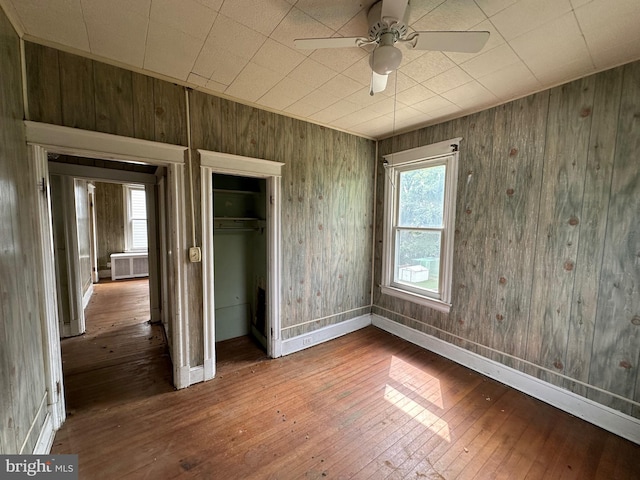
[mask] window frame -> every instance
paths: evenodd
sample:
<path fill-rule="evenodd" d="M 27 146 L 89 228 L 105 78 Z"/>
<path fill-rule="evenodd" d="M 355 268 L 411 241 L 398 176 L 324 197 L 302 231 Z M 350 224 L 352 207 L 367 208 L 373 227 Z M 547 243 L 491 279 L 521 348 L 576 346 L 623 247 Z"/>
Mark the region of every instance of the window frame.
<path fill-rule="evenodd" d="M 124 206 L 125 252 L 148 252 L 148 224 L 146 198 L 146 189 L 144 185 L 136 184 L 123 184 Z M 138 218 L 133 218 L 131 214 L 132 208 L 132 201 L 131 199 L 132 191 L 142 191 L 145 196 L 145 218 L 147 233 L 147 248 L 137 248 L 133 247 L 133 235 L 132 220 L 141 220 Z"/>
<path fill-rule="evenodd" d="M 385 163 L 382 276 L 380 288 L 382 293 L 423 305 L 444 312 L 449 312 L 451 305 L 451 294 L 457 184 L 459 156 L 458 149 L 461 137 L 383 156 Z M 398 183 L 400 173 L 445 164 L 444 207 L 442 228 L 425 228 L 424 231 L 441 231 L 439 282 L 439 293 L 426 291 L 399 283 L 394 281 L 394 269 L 397 256 L 396 245 L 396 231 L 408 229 L 398 226 L 399 191 L 395 187 Z"/>

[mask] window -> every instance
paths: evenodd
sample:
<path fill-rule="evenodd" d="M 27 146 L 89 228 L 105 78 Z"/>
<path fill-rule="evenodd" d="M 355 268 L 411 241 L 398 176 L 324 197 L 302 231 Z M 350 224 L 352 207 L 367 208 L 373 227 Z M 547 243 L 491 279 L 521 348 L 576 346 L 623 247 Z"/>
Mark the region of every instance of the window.
<path fill-rule="evenodd" d="M 125 251 L 147 251 L 147 227 L 146 204 L 145 188 L 141 185 L 124 185 L 125 207 Z"/>
<path fill-rule="evenodd" d="M 461 138 L 447 141 L 385 156 L 386 167 L 382 292 L 447 312 L 450 306 L 457 172 L 458 146 Z"/>

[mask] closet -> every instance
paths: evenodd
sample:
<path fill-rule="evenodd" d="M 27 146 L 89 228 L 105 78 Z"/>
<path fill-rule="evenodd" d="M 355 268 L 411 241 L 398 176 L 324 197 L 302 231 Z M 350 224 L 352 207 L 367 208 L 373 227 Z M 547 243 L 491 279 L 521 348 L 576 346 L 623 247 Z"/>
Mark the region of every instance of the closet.
<path fill-rule="evenodd" d="M 214 284 L 215 306 L 215 332 L 216 342 L 247 335 L 254 336 L 266 349 L 266 303 L 267 259 L 266 210 L 266 179 L 217 174 L 213 174 L 214 215 Z"/>

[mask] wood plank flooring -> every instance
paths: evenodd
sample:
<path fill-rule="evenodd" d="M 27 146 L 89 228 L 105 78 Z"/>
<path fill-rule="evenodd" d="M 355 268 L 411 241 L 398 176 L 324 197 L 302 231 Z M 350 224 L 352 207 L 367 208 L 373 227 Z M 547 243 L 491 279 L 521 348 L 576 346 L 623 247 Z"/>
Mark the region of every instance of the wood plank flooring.
<path fill-rule="evenodd" d="M 498 479 L 639 479 L 640 447 L 467 369 L 372 327 L 283 358 L 267 361 L 263 352 L 247 337 L 218 344 L 217 379 L 175 392 L 170 383 L 171 367 L 160 327 L 147 324 L 148 314 L 136 299 L 145 295 L 146 281 L 99 285 L 87 312 L 87 335 L 62 341 L 67 398 L 72 414 L 56 436 L 52 453 L 78 453 L 81 479 L 325 479 Z"/>

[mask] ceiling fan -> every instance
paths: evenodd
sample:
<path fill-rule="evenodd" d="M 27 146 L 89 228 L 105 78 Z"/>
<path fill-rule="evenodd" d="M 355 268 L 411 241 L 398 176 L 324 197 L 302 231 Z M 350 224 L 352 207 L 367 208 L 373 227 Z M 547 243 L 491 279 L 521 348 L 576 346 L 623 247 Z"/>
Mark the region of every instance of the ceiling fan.
<path fill-rule="evenodd" d="M 294 45 L 300 49 L 309 49 L 375 46 L 370 55 L 369 61 L 372 71 L 370 90 L 370 95 L 384 91 L 387 84 L 388 75 L 398 68 L 402 60 L 402 52 L 394 44 L 401 43 L 411 49 L 471 53 L 475 53 L 483 48 L 489 37 L 489 31 L 435 31 L 409 32 L 407 25 L 409 10 L 408 0 L 379 0 L 369 9 L 367 18 L 370 26 L 367 37 L 339 37 L 298 39 L 294 40 Z"/>

